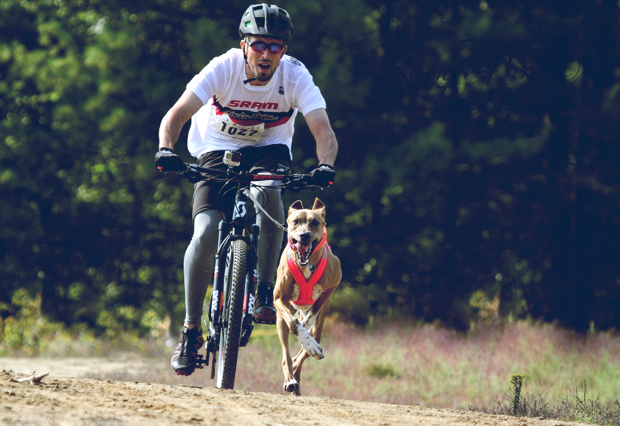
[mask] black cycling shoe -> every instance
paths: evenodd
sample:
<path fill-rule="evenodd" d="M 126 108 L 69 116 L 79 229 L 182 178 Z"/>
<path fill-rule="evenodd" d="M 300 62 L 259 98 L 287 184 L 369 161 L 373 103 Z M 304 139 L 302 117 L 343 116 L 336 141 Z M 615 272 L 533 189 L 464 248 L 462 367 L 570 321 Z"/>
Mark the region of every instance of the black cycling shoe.
<path fill-rule="evenodd" d="M 254 308 L 254 319 L 256 323 L 263 324 L 276 324 L 276 310 L 273 304 L 273 284 L 268 282 L 260 282 L 258 285 Z"/>
<path fill-rule="evenodd" d="M 175 374 L 183 376 L 188 376 L 192 374 L 196 368 L 197 360 L 203 356 L 198 354 L 198 350 L 204 345 L 204 340 L 201 329 L 184 327 L 179 344 L 175 350 L 174 354 L 171 360 L 171 368 Z"/>

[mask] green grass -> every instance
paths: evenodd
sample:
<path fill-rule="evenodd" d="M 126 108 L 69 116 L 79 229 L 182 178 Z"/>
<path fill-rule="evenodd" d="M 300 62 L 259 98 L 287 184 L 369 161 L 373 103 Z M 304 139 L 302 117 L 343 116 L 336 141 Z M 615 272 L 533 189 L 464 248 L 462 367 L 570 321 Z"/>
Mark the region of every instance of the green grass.
<path fill-rule="evenodd" d="M 523 395 L 518 387 L 514 386 L 505 394 L 501 400 L 496 401 L 494 405 L 486 407 L 469 406 L 469 410 L 484 412 L 490 414 L 511 415 L 523 417 L 531 417 L 583 422 L 602 425 L 620 425 L 620 403 L 618 399 L 602 401 L 599 394 L 593 397 L 588 392 L 587 384 L 584 380 L 580 388 L 576 387 L 566 390 L 566 394 L 560 400 L 550 401 L 538 390 L 530 395 Z"/>

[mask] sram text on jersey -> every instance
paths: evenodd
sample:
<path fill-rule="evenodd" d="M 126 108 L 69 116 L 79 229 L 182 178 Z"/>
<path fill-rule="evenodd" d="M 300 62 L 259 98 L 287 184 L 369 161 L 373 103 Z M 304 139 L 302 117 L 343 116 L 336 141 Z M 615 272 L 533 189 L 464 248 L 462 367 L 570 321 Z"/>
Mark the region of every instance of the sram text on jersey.
<path fill-rule="evenodd" d="M 231 100 L 228 105 L 228 107 L 250 108 L 253 109 L 278 109 L 279 105 L 278 103 L 269 103 L 255 102 L 236 100 Z"/>

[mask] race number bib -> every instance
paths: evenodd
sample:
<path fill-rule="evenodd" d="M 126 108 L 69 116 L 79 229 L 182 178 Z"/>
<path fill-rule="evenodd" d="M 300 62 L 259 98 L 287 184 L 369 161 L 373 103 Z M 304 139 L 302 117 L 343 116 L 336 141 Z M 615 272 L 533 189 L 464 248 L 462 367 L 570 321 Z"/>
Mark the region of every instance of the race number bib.
<path fill-rule="evenodd" d="M 226 137 L 229 138 L 248 143 L 253 143 L 258 144 L 264 131 L 264 123 L 252 126 L 244 126 L 234 123 L 227 114 L 222 114 L 218 119 L 216 123 L 216 131 Z"/>

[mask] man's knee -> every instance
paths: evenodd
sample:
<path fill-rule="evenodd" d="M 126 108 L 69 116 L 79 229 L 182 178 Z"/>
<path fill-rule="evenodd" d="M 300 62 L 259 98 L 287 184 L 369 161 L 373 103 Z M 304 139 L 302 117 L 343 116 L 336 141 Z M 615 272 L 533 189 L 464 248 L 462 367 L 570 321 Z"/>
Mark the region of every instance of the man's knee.
<path fill-rule="evenodd" d="M 214 210 L 208 210 L 197 214 L 194 220 L 194 231 L 191 243 L 196 251 L 202 251 L 216 245 L 217 243 L 218 222 L 219 222 L 218 212 Z"/>
<path fill-rule="evenodd" d="M 254 195 L 256 199 L 267 213 L 275 217 L 276 216 L 280 217 L 283 213 L 283 206 L 281 196 L 281 192 L 279 188 L 262 187 L 260 190 L 255 190 Z M 255 206 L 256 211 L 258 215 L 262 215 L 262 210 Z M 276 185 L 280 184 L 280 181 L 272 181 L 270 185 Z"/>

